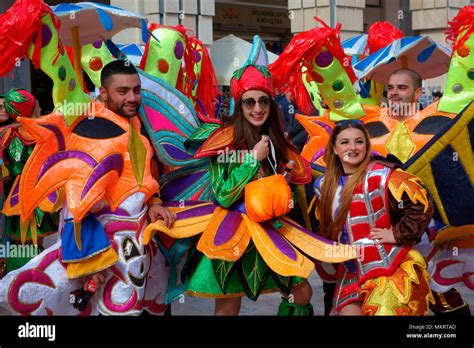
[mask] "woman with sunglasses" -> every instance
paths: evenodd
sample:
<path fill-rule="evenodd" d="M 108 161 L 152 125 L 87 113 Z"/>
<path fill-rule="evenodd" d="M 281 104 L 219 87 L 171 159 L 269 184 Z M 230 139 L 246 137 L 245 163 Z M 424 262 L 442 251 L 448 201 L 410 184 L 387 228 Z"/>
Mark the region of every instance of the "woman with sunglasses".
<path fill-rule="evenodd" d="M 340 315 L 427 315 L 429 302 L 433 300 L 428 283 L 428 275 L 424 258 L 412 247 L 421 237 L 428 225 L 434 210 L 432 202 L 419 178 L 401 170 L 391 163 L 377 161 L 372 158 L 368 132 L 359 120 L 349 120 L 336 123 L 325 150 L 326 173 L 321 177 L 317 178 L 314 184 L 316 199 L 316 215 L 320 222 L 318 233 L 327 238 L 356 246 L 360 258 L 339 264 L 337 274 L 336 290 L 334 294 L 334 311 Z"/>
<path fill-rule="evenodd" d="M 294 147 L 286 138 L 281 128 L 279 109 L 273 97 L 272 77 L 265 66 L 247 65 L 235 72 L 231 81 L 231 89 L 235 104 L 235 114 L 223 120 L 220 126 L 205 126 L 210 132 L 203 137 L 203 131 L 198 130 L 196 138 L 190 137 L 189 142 L 206 139 L 194 156 L 198 158 L 211 157 L 210 168 L 211 186 L 215 208 L 202 234 L 195 242 L 181 276 L 189 279 L 187 293 L 193 296 L 216 298 L 215 315 L 238 315 L 241 307 L 241 297 L 246 296 L 255 302 L 260 294 L 281 291 L 284 296 L 278 312 L 282 315 L 312 315 L 313 311 L 310 302 L 313 290 L 306 280 L 315 268 L 312 258 L 332 262 L 340 262 L 341 258 L 333 253 L 334 243 L 317 236 L 286 217 L 296 199 L 292 194 L 288 182 L 292 186 L 309 183 L 312 179 L 309 164 L 300 157 Z M 180 227 L 172 227 L 173 232 L 163 231 L 171 236 L 184 235 L 177 232 Z M 354 254 L 343 259 L 350 259 Z"/>

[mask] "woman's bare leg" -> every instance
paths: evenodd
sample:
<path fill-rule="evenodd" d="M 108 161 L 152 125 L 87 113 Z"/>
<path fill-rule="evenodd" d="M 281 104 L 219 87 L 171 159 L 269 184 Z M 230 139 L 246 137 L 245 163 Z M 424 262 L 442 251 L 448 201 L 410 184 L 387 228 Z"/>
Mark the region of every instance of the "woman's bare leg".
<path fill-rule="evenodd" d="M 226 298 L 222 299 L 216 299 L 215 302 L 215 315 L 218 316 L 226 316 L 224 315 L 233 316 L 231 315 L 236 316 L 239 314 L 241 305 L 241 298 Z"/>
<path fill-rule="evenodd" d="M 302 286 L 292 287 L 290 295 L 283 295 L 286 297 L 283 298 L 278 311 L 278 315 L 291 316 L 313 316 L 313 309 L 310 302 L 312 295 L 312 289 L 308 282 L 305 282 Z"/>
<path fill-rule="evenodd" d="M 362 314 L 361 305 L 363 304 L 360 302 L 353 302 L 343 307 L 339 313 L 340 316 L 361 316 Z"/>
<path fill-rule="evenodd" d="M 301 306 L 307 305 L 310 303 L 312 295 L 312 288 L 308 282 L 306 282 L 305 285 L 299 287 L 293 288 L 292 288 L 290 296 L 294 297 L 289 299 L 290 304 L 292 302 L 297 305 L 303 305 Z"/>

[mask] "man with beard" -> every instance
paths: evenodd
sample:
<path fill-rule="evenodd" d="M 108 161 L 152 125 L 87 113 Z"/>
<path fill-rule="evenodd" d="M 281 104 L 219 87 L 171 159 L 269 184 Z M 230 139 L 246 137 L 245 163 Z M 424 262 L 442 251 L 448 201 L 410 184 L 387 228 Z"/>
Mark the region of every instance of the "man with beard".
<path fill-rule="evenodd" d="M 403 121 L 410 117 L 414 116 L 418 110 L 418 101 L 422 94 L 422 80 L 418 73 L 412 70 L 406 69 L 400 69 L 391 74 L 388 85 L 387 84 L 388 112 L 389 116 L 399 121 Z"/>
<path fill-rule="evenodd" d="M 28 218 L 39 202 L 43 203 L 47 196 L 61 197 L 60 238 L 20 269 L 8 273 L 0 282 L 0 306 L 12 314 L 29 315 L 77 315 L 79 310 L 85 315 L 139 315 L 146 311 L 151 314 L 163 314 L 166 310 L 165 298 L 169 275 L 164 256 L 154 245 L 144 245 L 142 238 L 146 224 L 161 219 L 170 228 L 177 216 L 162 206 L 159 194 L 158 174 L 153 171 L 153 149 L 149 141 L 141 132 L 141 124 L 137 114 L 141 104 L 141 85 L 138 73 L 129 62 L 117 60 L 103 67 L 100 92 L 103 103 L 91 102 L 81 116 L 68 125 L 60 112 L 35 120 L 21 119 L 22 124 L 36 136 L 37 146 L 24 168 L 24 185 L 31 188 L 26 199 L 21 196 L 19 200 Z M 47 274 L 47 285 L 40 294 L 35 285 L 43 272 Z M 21 292 L 7 293 L 13 284 L 21 283 Z M 34 306 L 23 306 L 24 299 L 34 302 Z M 38 172 L 41 179 L 37 181 Z"/>
<path fill-rule="evenodd" d="M 418 116 L 419 109 L 418 101 L 422 94 L 422 80 L 419 74 L 413 70 L 405 69 L 401 69 L 394 72 L 390 77 L 387 87 L 387 92 L 388 106 L 387 115 L 392 118 L 400 122 L 406 121 L 410 117 Z M 439 293 L 432 291 L 436 302 L 430 305 L 430 309 L 437 315 L 459 315 L 470 316 L 469 306 L 465 303 L 460 294 L 456 289 L 452 288 L 447 293 Z M 443 249 L 452 247 L 449 243 L 441 247 Z M 425 241 L 417 246 L 422 248 Z"/>
<path fill-rule="evenodd" d="M 140 78 L 135 68 L 128 61 L 116 60 L 106 65 L 103 69 L 101 75 L 101 83 L 100 92 L 101 100 L 108 109 L 121 116 L 127 118 L 131 118 L 137 116 L 138 111 L 141 104 L 141 83 Z"/>
<path fill-rule="evenodd" d="M 127 61 L 121 60 L 115 60 L 104 67 L 101 73 L 101 77 L 100 98 L 106 108 L 118 115 L 129 120 L 131 123 L 134 118 L 138 118 L 138 111 L 140 108 L 142 100 L 141 93 L 141 82 L 137 71 L 134 66 Z M 148 216 L 151 222 L 162 219 L 168 227 L 172 225 L 176 219 L 176 215 L 161 205 L 161 201 L 156 193 L 148 202 Z M 100 271 L 81 278 L 86 288 L 90 279 L 97 286 L 101 285 L 105 282 L 106 276 L 106 271 Z M 152 149 L 146 147 L 147 152 Z M 102 131 L 99 127 L 98 132 Z"/>

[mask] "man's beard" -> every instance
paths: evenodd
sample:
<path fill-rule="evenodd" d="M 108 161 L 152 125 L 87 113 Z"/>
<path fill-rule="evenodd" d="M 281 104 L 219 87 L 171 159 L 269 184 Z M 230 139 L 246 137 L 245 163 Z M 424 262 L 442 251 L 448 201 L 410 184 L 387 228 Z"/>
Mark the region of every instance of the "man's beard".
<path fill-rule="evenodd" d="M 119 106 L 115 104 L 108 103 L 107 108 L 115 113 L 120 116 L 127 118 L 131 118 L 137 115 L 140 108 L 141 102 L 139 105 L 137 102 L 136 107 L 136 111 L 132 114 L 126 111 L 127 104 L 122 104 L 124 105 Z"/>
<path fill-rule="evenodd" d="M 394 101 L 389 100 L 388 102 L 388 106 L 390 111 L 390 115 L 393 117 L 403 117 L 415 115 L 418 110 L 418 104 L 415 99 L 415 98 L 414 94 L 410 99 L 410 101 L 406 101 L 402 100 L 393 102 Z"/>
<path fill-rule="evenodd" d="M 400 101 L 395 103 L 390 102 L 389 105 L 390 110 L 390 114 L 395 117 L 402 117 L 411 116 L 415 115 L 418 110 L 418 103 L 413 101 L 414 102 L 404 102 Z"/>
<path fill-rule="evenodd" d="M 135 107 L 135 112 L 133 112 L 133 114 L 128 113 L 126 110 L 127 105 L 123 105 L 121 106 L 119 115 L 127 118 L 131 118 L 137 115 L 139 110 L 140 106 L 138 103 Z"/>

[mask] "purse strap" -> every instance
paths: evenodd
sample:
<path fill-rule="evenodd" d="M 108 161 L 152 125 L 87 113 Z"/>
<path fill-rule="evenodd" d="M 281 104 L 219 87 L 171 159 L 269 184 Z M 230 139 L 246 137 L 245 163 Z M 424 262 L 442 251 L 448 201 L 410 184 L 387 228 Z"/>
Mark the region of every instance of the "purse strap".
<path fill-rule="evenodd" d="M 275 149 L 275 148 L 270 138 L 267 140 L 269 140 L 270 150 L 270 154 L 273 160 L 273 163 L 272 162 L 268 156 L 266 157 L 269 163 L 275 174 L 278 174 L 275 167 L 277 166 L 276 156 Z M 272 164 L 274 163 L 274 165 Z"/>

